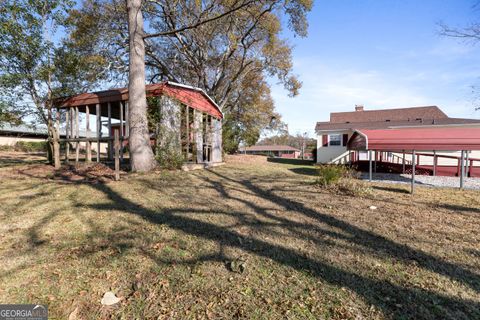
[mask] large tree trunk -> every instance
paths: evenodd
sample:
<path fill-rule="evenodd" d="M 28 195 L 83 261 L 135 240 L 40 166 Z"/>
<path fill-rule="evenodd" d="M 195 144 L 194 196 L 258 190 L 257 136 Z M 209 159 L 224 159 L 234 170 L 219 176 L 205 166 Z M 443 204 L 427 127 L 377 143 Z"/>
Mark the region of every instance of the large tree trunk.
<path fill-rule="evenodd" d="M 128 15 L 129 45 L 129 106 L 128 110 L 129 114 L 129 145 L 130 159 L 132 171 L 137 171 L 144 172 L 152 170 L 156 165 L 156 163 L 152 149 L 150 145 L 147 116 L 147 105 L 145 87 L 145 50 L 143 36 L 143 18 L 141 10 L 141 0 L 126 0 Z"/>

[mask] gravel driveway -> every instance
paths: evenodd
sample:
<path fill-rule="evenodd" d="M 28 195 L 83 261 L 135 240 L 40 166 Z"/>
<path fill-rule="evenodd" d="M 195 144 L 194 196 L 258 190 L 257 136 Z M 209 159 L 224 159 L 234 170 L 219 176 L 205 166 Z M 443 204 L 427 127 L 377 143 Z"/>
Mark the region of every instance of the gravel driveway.
<path fill-rule="evenodd" d="M 417 185 L 433 187 L 449 187 L 458 188 L 460 183 L 459 177 L 437 176 L 415 175 L 415 181 Z M 411 175 L 407 174 L 374 173 L 373 176 L 373 181 L 377 182 L 392 183 L 402 183 L 409 184 L 411 180 Z M 464 185 L 465 189 L 476 189 L 480 190 L 480 178 L 465 178 L 465 182 Z M 368 180 L 368 173 L 362 173 L 361 179 Z"/>

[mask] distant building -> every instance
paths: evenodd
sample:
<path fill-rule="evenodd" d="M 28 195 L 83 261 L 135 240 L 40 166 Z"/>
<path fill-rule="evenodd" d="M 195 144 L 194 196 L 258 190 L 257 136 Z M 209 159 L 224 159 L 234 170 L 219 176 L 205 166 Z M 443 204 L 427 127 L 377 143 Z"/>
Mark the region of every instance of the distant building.
<path fill-rule="evenodd" d="M 3 124 L 0 128 L 0 146 L 8 146 L 13 147 L 19 142 L 48 142 L 48 132 L 47 127 L 42 125 L 38 126 L 31 126 L 23 124 L 21 125 L 17 125 Z M 60 128 L 60 138 L 63 139 L 66 137 L 65 132 L 66 132 L 65 128 Z M 87 136 L 85 130 L 79 130 L 79 137 L 83 138 Z M 100 151 L 105 153 L 106 147 L 101 145 Z M 93 135 L 97 134 L 94 131 Z"/>
<path fill-rule="evenodd" d="M 314 159 L 314 154 L 310 152 L 306 152 L 304 153 L 304 157 L 306 160 L 310 160 Z"/>
<path fill-rule="evenodd" d="M 245 154 L 258 155 L 264 155 L 272 157 L 285 158 L 298 158 L 300 155 L 300 150 L 290 146 L 284 145 L 254 145 L 256 146 L 242 147 L 239 149 L 239 153 Z"/>
<path fill-rule="evenodd" d="M 35 128 L 29 126 L 23 125 L 13 125 L 5 124 L 0 127 L 0 145 L 5 146 L 14 146 L 18 141 L 27 142 L 43 142 L 47 141 L 47 130 L 45 127 Z"/>

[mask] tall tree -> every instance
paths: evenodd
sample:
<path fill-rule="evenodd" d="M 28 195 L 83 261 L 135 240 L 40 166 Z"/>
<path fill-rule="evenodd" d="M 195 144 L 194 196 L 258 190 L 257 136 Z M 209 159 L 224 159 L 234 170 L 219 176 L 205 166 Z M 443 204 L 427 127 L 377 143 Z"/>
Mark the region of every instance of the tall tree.
<path fill-rule="evenodd" d="M 251 74 L 262 77 L 262 81 L 266 87 L 266 77 L 275 76 L 283 83 L 291 95 L 296 95 L 301 84 L 291 73 L 291 48 L 287 43 L 279 38 L 282 17 L 288 17 L 289 26 L 297 35 L 306 36 L 306 13 L 311 7 L 311 0 L 209 0 L 205 1 L 187 0 L 161 1 L 144 1 L 142 7 L 149 33 L 144 35 L 145 42 L 146 76 L 149 81 L 168 80 L 186 83 L 203 88 L 221 105 L 230 125 L 250 129 L 246 123 L 235 123 L 234 119 L 243 119 L 247 117 L 228 117 L 229 112 L 239 101 L 241 83 Z M 126 27 L 124 21 L 125 12 L 116 0 L 87 0 L 74 19 L 79 27 L 89 24 L 84 21 L 98 21 L 91 30 L 96 30 L 95 35 L 90 38 L 93 43 L 90 47 L 96 47 L 98 43 L 109 43 L 108 49 L 101 52 L 113 62 L 111 70 L 124 70 L 128 60 L 129 46 L 130 41 L 125 41 Z M 245 110 L 246 114 L 255 111 L 256 105 L 252 103 L 243 103 L 239 110 Z M 270 117 L 264 117 L 263 127 L 269 127 L 271 118 L 279 119 L 271 107 Z M 253 91 L 248 95 L 257 94 L 256 101 L 262 100 L 263 90 Z M 141 143 L 140 148 L 146 148 L 146 143 Z M 92 15 L 99 19 L 90 19 Z M 138 154 L 150 154 L 146 151 Z"/>
<path fill-rule="evenodd" d="M 128 86 L 129 92 L 129 109 L 128 107 L 130 127 L 129 146 L 132 171 L 149 171 L 155 167 L 155 158 L 150 143 L 147 116 L 147 107 L 145 77 L 145 51 L 143 25 L 142 4 L 142 0 L 127 0 L 129 44 L 129 82 Z"/>
<path fill-rule="evenodd" d="M 273 101 L 271 108 L 265 108 L 264 97 L 267 77 L 276 77 L 285 87 L 291 96 L 297 95 L 301 84 L 292 72 L 291 49 L 287 42 L 280 38 L 281 26 L 280 20 L 284 11 L 289 18 L 291 28 L 297 35 L 306 36 L 306 13 L 311 7 L 311 1 L 257 1 L 249 7 L 214 23 L 205 25 L 167 38 L 151 39 L 147 42 L 146 59 L 150 80 L 163 79 L 184 82 L 203 88 L 218 102 L 226 116 L 224 123 L 224 145 L 226 151 L 234 151 L 240 142 L 250 143 L 260 136 L 260 131 L 271 127 L 271 118 L 278 120 L 280 116 L 274 112 Z M 147 14 L 161 19 L 149 18 L 154 22 L 149 25 L 154 29 L 162 30 L 186 24 L 195 20 L 198 14 L 196 8 L 187 2 L 180 6 L 170 7 L 167 2 L 161 13 L 151 9 Z M 258 81 L 244 81 L 253 77 L 262 79 L 263 83 L 259 88 Z M 257 110 L 262 110 L 262 117 L 252 118 L 258 114 Z M 210 10 L 216 10 L 214 5 Z M 264 115 L 268 110 L 269 116 Z"/>
<path fill-rule="evenodd" d="M 270 89 L 265 81 L 260 71 L 248 73 L 239 84 L 239 90 L 235 90 L 231 100 L 224 106 L 224 110 L 228 110 L 225 115 L 223 123 L 224 143 L 224 151 L 228 153 L 233 153 L 237 151 L 240 143 L 251 145 L 255 144 L 264 130 L 272 132 L 283 129 L 283 124 L 280 120 L 280 115 L 275 111 L 274 104 L 270 94 Z"/>
<path fill-rule="evenodd" d="M 20 124 L 21 120 L 22 112 L 19 111 L 21 110 L 16 110 L 9 105 L 5 102 L 4 101 L 0 101 L 0 128 L 5 124 Z"/>
<path fill-rule="evenodd" d="M 0 65 L 0 104 L 14 110 L 17 121 L 21 118 L 47 125 L 50 145 L 50 155 L 53 148 L 54 141 L 58 135 L 52 123 L 51 106 L 52 99 L 63 94 L 74 92 L 76 88 L 92 81 L 81 81 L 88 74 L 88 70 L 80 72 L 75 66 L 86 58 L 76 55 L 74 48 L 69 47 L 66 42 L 60 39 L 58 28 L 64 24 L 64 19 L 74 2 L 69 0 L 40 0 L 36 1 L 20 0 L 5 0 L 0 3 Z"/>

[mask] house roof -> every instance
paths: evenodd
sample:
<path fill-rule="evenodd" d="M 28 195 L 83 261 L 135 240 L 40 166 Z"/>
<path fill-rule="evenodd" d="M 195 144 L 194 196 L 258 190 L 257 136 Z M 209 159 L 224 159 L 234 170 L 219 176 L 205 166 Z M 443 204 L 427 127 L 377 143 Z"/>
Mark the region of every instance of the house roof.
<path fill-rule="evenodd" d="M 399 127 L 421 127 L 466 125 L 476 125 L 480 126 L 480 119 L 447 118 L 443 118 L 437 119 L 428 118 L 420 120 L 411 120 L 383 121 L 375 121 L 343 123 L 321 122 L 317 122 L 315 129 L 317 131 L 349 130 L 362 129 L 385 129 Z"/>
<path fill-rule="evenodd" d="M 162 83 L 146 85 L 146 91 L 147 97 L 166 95 L 192 108 L 209 114 L 217 118 L 223 118 L 223 115 L 219 107 L 210 96 L 207 95 L 202 89 L 168 81 Z M 54 100 L 54 105 L 60 108 L 81 107 L 88 105 L 111 103 L 117 103 L 121 101 L 128 101 L 128 87 L 88 93 L 84 93 L 74 96 Z M 119 106 L 111 104 L 115 110 L 112 110 L 112 117 L 119 119 Z M 90 114 L 96 114 L 96 109 L 91 107 Z M 102 110 L 102 116 L 107 116 L 106 110 Z"/>
<path fill-rule="evenodd" d="M 7 123 L 0 126 L 0 133 L 11 134 L 24 134 L 33 135 L 46 136 L 47 134 L 47 128 L 44 126 L 40 126 L 36 127 L 22 124 L 20 125 L 12 125 Z"/>
<path fill-rule="evenodd" d="M 248 151 L 260 151 L 258 152 L 265 151 L 301 151 L 293 147 L 286 145 L 255 145 L 253 146 L 246 147 L 242 147 L 239 149 L 241 152 Z"/>
<path fill-rule="evenodd" d="M 37 126 L 25 125 L 27 124 L 15 125 L 5 124 L 0 127 L 0 135 L 4 135 L 13 136 L 11 135 L 20 136 L 31 136 L 48 137 L 48 132 L 47 127 L 43 125 Z M 79 130 L 79 137 L 86 137 L 86 131 L 82 129 L 83 130 Z M 60 135 L 65 137 L 66 132 L 65 128 L 61 126 L 60 131 Z M 90 136 L 95 136 L 97 132 L 94 131 L 90 132 Z"/>
<path fill-rule="evenodd" d="M 448 118 L 448 116 L 436 106 L 422 106 L 420 107 L 399 108 L 376 110 L 363 110 L 348 112 L 336 112 L 330 114 L 330 123 L 345 123 L 381 121 L 412 121 L 418 119 L 441 119 Z"/>
<path fill-rule="evenodd" d="M 385 151 L 406 150 L 417 150 L 421 151 L 436 150 L 452 151 L 465 150 L 480 150 L 480 128 L 430 128 L 426 129 L 412 128 L 405 128 L 403 129 L 365 130 L 357 130 L 348 141 L 347 146 L 348 150 L 381 150 Z"/>

